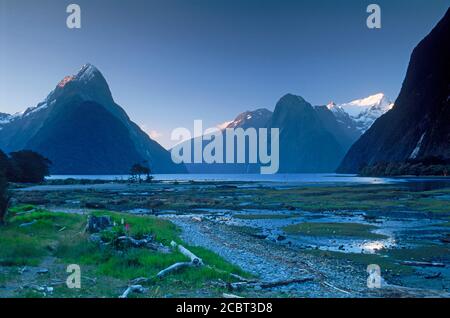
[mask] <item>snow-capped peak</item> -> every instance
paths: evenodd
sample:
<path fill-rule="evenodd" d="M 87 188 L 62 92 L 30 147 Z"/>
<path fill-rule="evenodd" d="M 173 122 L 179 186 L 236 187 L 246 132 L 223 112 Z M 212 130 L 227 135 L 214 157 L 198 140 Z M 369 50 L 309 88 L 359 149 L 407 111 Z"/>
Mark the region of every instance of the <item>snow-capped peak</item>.
<path fill-rule="evenodd" d="M 338 104 L 340 105 L 336 105 L 341 108 L 346 112 L 352 117 L 356 118 L 362 114 L 363 114 L 372 108 L 376 107 L 381 109 L 385 109 L 389 110 L 392 106 L 392 102 L 389 101 L 383 93 L 379 93 L 365 98 L 355 100 L 348 103 Z"/>
<path fill-rule="evenodd" d="M 100 73 L 97 68 L 93 65 L 89 63 L 83 65 L 81 69 L 78 71 L 76 75 L 70 75 L 66 76 L 58 83 L 57 87 L 62 88 L 64 88 L 69 82 L 76 81 L 82 82 L 86 83 L 92 80 Z"/>
<path fill-rule="evenodd" d="M 98 69 L 93 65 L 89 63 L 88 63 L 84 65 L 83 65 L 79 72 L 75 76 L 76 79 L 80 81 L 84 81 L 86 82 L 91 80 L 95 77 L 97 73 L 99 73 Z"/>
<path fill-rule="evenodd" d="M 245 129 L 250 127 L 254 127 L 259 128 L 264 126 L 267 122 L 272 114 L 272 112 L 264 108 L 261 108 L 254 111 L 247 111 L 239 115 L 232 121 L 227 123 L 227 125 L 223 128 L 243 128 Z"/>
<path fill-rule="evenodd" d="M 5 124 L 10 122 L 12 115 L 4 113 L 0 113 L 0 125 Z"/>
<path fill-rule="evenodd" d="M 363 133 L 370 128 L 374 121 L 392 108 L 394 104 L 382 93 L 377 93 L 379 94 L 372 95 L 365 98 L 359 99 L 346 103 L 341 104 L 329 103 L 327 106 L 337 117 L 342 116 L 343 113 L 347 114 L 356 124 L 359 130 Z"/>
<path fill-rule="evenodd" d="M 336 103 L 332 102 L 328 103 L 330 104 L 327 104 L 327 108 L 330 110 L 332 110 L 336 107 Z"/>

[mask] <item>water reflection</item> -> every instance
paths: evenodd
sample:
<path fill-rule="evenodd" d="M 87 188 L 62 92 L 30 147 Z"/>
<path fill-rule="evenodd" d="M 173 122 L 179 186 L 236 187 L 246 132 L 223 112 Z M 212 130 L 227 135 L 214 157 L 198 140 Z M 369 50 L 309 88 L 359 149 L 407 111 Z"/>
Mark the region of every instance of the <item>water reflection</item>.
<path fill-rule="evenodd" d="M 361 250 L 362 253 L 373 254 L 383 249 L 391 248 L 395 245 L 395 241 L 393 240 L 382 240 L 378 241 L 373 241 L 365 242 L 360 246 Z"/>

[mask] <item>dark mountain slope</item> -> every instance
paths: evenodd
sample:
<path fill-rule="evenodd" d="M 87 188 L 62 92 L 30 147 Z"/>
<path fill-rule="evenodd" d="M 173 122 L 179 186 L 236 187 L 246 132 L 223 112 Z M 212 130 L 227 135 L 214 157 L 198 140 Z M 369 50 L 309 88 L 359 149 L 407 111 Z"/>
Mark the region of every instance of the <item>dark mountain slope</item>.
<path fill-rule="evenodd" d="M 450 21 L 450 10 L 448 10 L 444 17 L 426 38 L 425 37 L 413 51 L 405 79 L 401 91 L 393 109 L 378 119 L 373 125 L 351 148 L 340 165 L 338 171 L 346 173 L 358 173 L 363 167 L 374 165 L 381 162 L 400 162 L 410 159 L 416 160 L 429 157 L 440 157 L 444 159 L 450 158 Z"/>
<path fill-rule="evenodd" d="M 151 139 L 134 123 L 130 119 L 124 110 L 114 102 L 108 84 L 98 69 L 88 63 L 75 75 L 65 77 L 48 96 L 45 101 L 32 108 L 28 108 L 23 114 L 14 116 L 8 123 L 3 125 L 0 131 L 0 148 L 9 152 L 24 149 L 36 150 L 49 158 L 54 163 L 50 171 L 54 174 L 115 174 L 128 173 L 132 163 L 146 162 L 155 173 L 181 173 L 186 171 L 184 165 L 177 165 L 172 162 L 170 153 L 157 143 Z"/>
<path fill-rule="evenodd" d="M 289 94 L 281 98 L 277 104 L 271 120 L 268 125 L 271 128 L 280 128 L 280 168 L 279 172 L 283 173 L 330 172 L 334 170 L 343 156 L 345 151 L 333 134 L 329 132 L 313 107 L 301 97 Z"/>

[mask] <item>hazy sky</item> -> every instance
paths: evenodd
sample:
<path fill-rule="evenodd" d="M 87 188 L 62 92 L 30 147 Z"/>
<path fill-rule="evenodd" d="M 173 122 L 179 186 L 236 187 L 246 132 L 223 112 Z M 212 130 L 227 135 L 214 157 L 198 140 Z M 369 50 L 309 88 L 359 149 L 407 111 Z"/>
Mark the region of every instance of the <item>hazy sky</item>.
<path fill-rule="evenodd" d="M 121 105 L 135 122 L 142 126 L 164 145 L 170 145 L 170 131 L 180 126 L 192 129 L 194 119 L 203 119 L 206 126 L 212 126 L 233 118 L 240 112 L 261 107 L 273 108 L 278 99 L 286 93 L 299 94 L 316 106 L 330 101 L 345 102 L 383 91 L 394 101 L 399 92 L 412 49 L 436 24 L 450 5 L 450 0 L 328 0 L 293 1 L 283 0 L 122 0 L 0 0 L 0 112 L 13 113 L 35 105 L 47 95 L 65 75 L 75 73 L 86 61 L 96 65 L 107 79 L 117 103 Z M 71 3 L 80 4 L 82 11 L 82 29 L 72 31 L 66 27 L 66 6 Z M 369 30 L 366 25 L 366 6 L 371 3 L 378 3 L 382 10 L 382 30 Z"/>

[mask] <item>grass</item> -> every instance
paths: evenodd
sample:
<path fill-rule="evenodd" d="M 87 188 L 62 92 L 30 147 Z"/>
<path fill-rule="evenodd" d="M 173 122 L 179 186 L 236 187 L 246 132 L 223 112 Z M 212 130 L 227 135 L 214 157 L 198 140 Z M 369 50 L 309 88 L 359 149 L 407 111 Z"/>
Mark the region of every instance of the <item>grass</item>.
<path fill-rule="evenodd" d="M 423 261 L 427 262 L 434 261 L 450 261 L 450 247 L 442 245 L 438 245 L 430 244 L 431 245 L 407 249 L 394 249 L 385 251 L 384 255 L 388 256 L 399 261 Z"/>
<path fill-rule="evenodd" d="M 387 237 L 383 235 L 371 232 L 376 228 L 375 226 L 356 223 L 300 223 L 283 227 L 284 231 L 289 234 L 299 234 L 311 236 L 334 236 L 357 237 L 372 239 L 382 239 Z"/>
<path fill-rule="evenodd" d="M 289 205 L 301 210 L 312 211 L 384 211 L 395 212 L 396 210 L 405 211 L 413 211 L 441 214 L 450 214 L 450 209 L 446 200 L 437 200 L 435 196 L 450 195 L 450 188 L 428 191 L 410 191 L 398 185 L 359 185 L 357 186 L 337 186 L 307 187 L 287 189 L 268 189 L 248 190 L 255 192 L 255 207 L 265 207 L 269 208 L 271 203 L 276 202 L 282 202 L 286 205 Z"/>
<path fill-rule="evenodd" d="M 122 221 L 126 224 L 128 224 L 130 229 L 129 234 L 134 237 L 140 238 L 144 235 L 152 234 L 158 242 L 168 245 L 173 241 L 180 243 L 179 235 L 180 231 L 173 223 L 153 216 L 136 216 L 125 213 L 121 213 L 105 211 L 96 211 L 92 214 L 98 216 L 109 215 L 116 224 L 121 225 Z M 118 226 L 113 230 L 123 229 L 123 226 Z"/>
<path fill-rule="evenodd" d="M 17 192 L 15 195 L 20 203 L 64 205 L 66 200 L 81 202 L 75 206 L 83 206 L 87 202 L 96 202 L 106 206 L 108 210 L 122 211 L 138 207 L 143 208 L 153 208 L 157 210 L 176 210 L 183 211 L 201 208 L 206 209 L 210 208 L 231 209 L 239 210 L 246 209 L 283 209 L 287 206 L 292 206 L 299 210 L 312 211 L 380 211 L 390 213 L 398 211 L 405 211 L 435 214 L 441 216 L 450 215 L 448 200 L 435 199 L 438 197 L 450 195 L 450 188 L 427 191 L 413 191 L 400 184 L 388 185 L 327 186 L 314 186 L 283 189 L 278 189 L 267 187 L 255 187 L 232 189 L 209 187 L 202 188 L 194 183 L 183 185 L 182 191 L 177 191 L 175 196 L 173 192 L 165 191 L 160 191 L 163 187 L 160 183 L 148 185 L 141 185 L 139 191 L 153 193 L 149 195 L 135 195 L 125 196 L 106 191 L 51 191 L 47 192 L 31 191 L 24 193 Z M 245 207 L 239 204 L 246 203 Z"/>
<path fill-rule="evenodd" d="M 63 287 L 56 287 L 54 297 L 84 297 L 88 295 L 94 297 L 117 297 L 117 293 L 132 279 L 143 277 L 153 278 L 161 270 L 177 262 L 188 261 L 186 257 L 176 250 L 166 253 L 134 248 L 118 251 L 111 247 L 101 247 L 89 241 L 89 236 L 84 231 L 87 215 L 51 212 L 28 205 L 11 208 L 7 226 L 0 228 L 0 262 L 1 270 L 18 266 L 38 266 L 45 257 L 55 258 L 55 264 L 79 264 L 82 268 L 83 272 L 97 278 L 102 282 L 85 290 L 83 295 L 78 291 L 70 291 Z M 234 280 L 229 273 L 233 273 L 243 276 L 250 276 L 239 268 L 229 263 L 214 253 L 204 248 L 188 246 L 179 237 L 180 230 L 171 222 L 154 217 L 133 215 L 106 211 L 95 211 L 93 215 L 110 215 L 116 224 L 110 231 L 103 231 L 102 236 L 111 239 L 125 233 L 122 223 L 129 224 L 130 234 L 136 237 L 152 234 L 158 242 L 168 246 L 172 240 L 185 246 L 202 259 L 207 266 L 199 268 L 192 268 L 170 275 L 162 280 L 154 279 L 150 285 L 151 289 L 148 295 L 158 297 L 168 294 L 193 293 L 214 281 L 220 279 L 230 282 Z M 39 293 L 24 290 L 17 297 L 39 297 Z M 19 225 L 34 221 L 32 225 L 25 227 Z M 214 289 L 210 289 L 207 295 L 214 296 Z M 7 282 L 8 278 L 3 278 L 1 282 Z M 62 276 L 66 275 L 63 271 Z"/>
<path fill-rule="evenodd" d="M 83 221 L 80 216 L 70 215 L 59 213 L 52 213 L 40 209 L 30 208 L 30 206 L 21 206 L 11 209 L 7 225 L 0 229 L 0 265 L 5 266 L 22 266 L 27 265 L 34 266 L 38 265 L 41 259 L 46 256 L 50 255 L 51 251 L 62 237 L 72 234 L 68 231 L 63 233 L 58 231 L 65 227 L 75 228 L 79 230 Z M 35 222 L 34 224 L 24 227 L 19 226 L 31 222 Z"/>
<path fill-rule="evenodd" d="M 16 233 L 10 230 L 5 230 L 0 232 L 0 239 L 1 243 L 0 254 L 0 266 L 13 266 L 36 265 L 40 262 L 38 261 L 47 253 L 42 249 L 42 245 L 37 238 L 30 237 L 21 233 Z"/>

